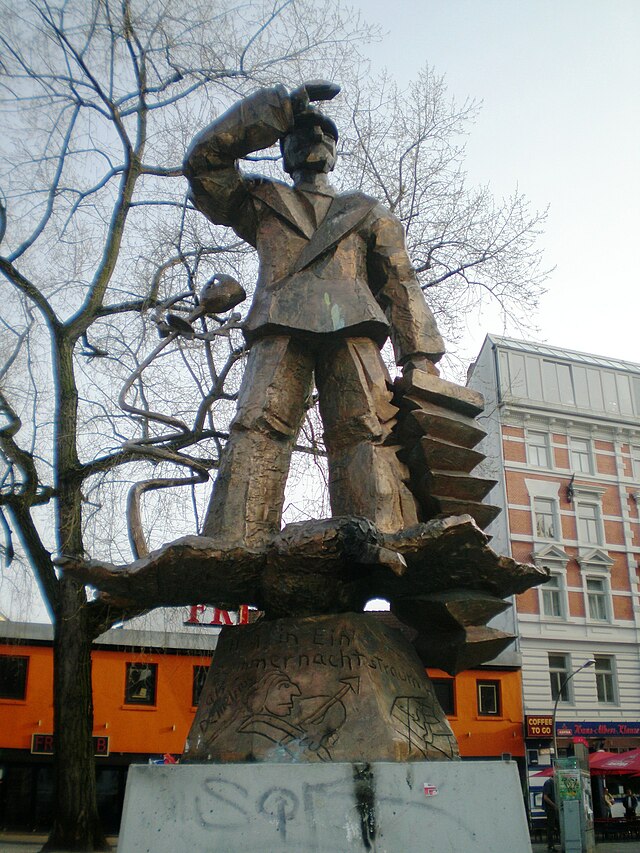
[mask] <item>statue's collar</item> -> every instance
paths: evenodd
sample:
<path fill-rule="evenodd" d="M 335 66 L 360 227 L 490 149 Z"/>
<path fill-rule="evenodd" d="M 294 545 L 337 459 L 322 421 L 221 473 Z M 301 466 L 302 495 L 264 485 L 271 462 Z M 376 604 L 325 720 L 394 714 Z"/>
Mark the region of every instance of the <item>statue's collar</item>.
<path fill-rule="evenodd" d="M 299 270 L 357 226 L 368 214 L 376 204 L 375 200 L 361 193 L 356 192 L 334 196 L 329 210 L 322 223 L 316 227 L 300 197 L 299 187 L 295 188 L 276 181 L 262 181 L 253 188 L 253 195 L 259 198 L 309 241 L 294 266 Z"/>
<path fill-rule="evenodd" d="M 314 194 L 328 197 L 329 198 L 333 198 L 336 196 L 336 192 L 334 188 L 328 184 L 322 185 L 317 185 L 312 182 L 301 182 L 295 185 L 295 190 L 305 193 Z"/>

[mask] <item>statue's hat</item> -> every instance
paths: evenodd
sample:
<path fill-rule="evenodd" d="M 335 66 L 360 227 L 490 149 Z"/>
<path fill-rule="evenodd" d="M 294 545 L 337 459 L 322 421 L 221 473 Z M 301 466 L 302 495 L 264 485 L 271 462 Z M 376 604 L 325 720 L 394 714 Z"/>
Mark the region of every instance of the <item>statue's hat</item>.
<path fill-rule="evenodd" d="M 320 126 L 324 132 L 330 135 L 337 141 L 339 137 L 337 126 L 330 118 L 316 109 L 313 105 L 309 105 L 305 110 L 295 114 L 294 119 L 294 126 L 293 133 L 297 129 Z"/>

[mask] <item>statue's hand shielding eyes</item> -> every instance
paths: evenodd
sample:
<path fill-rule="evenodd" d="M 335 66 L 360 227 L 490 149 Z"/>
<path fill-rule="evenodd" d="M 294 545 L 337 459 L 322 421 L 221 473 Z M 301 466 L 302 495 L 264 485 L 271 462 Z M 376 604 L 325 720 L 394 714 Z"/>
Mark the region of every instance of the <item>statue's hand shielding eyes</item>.
<path fill-rule="evenodd" d="M 305 83 L 291 91 L 290 95 L 294 113 L 297 114 L 303 112 L 308 108 L 311 101 L 325 101 L 332 100 L 340 91 L 341 87 L 337 84 L 328 81 L 320 80 L 313 80 Z"/>

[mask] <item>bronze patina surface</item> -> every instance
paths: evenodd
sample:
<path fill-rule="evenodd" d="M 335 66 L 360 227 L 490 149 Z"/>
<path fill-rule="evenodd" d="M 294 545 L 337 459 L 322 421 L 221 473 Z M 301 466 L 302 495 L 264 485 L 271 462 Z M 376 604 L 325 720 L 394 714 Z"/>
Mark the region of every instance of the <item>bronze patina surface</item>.
<path fill-rule="evenodd" d="M 469 516 L 434 519 L 394 534 L 383 534 L 367 518 L 343 517 L 287 525 L 264 549 L 220 548 L 215 539 L 191 536 L 178 540 L 125 567 L 96 561 L 64 561 L 65 569 L 82 581 L 96 585 L 114 603 L 149 607 L 188 604 L 196 600 L 235 608 L 242 603 L 255 604 L 269 619 L 360 611 L 371 598 L 386 598 L 399 619 L 416 630 L 412 641 L 425 666 L 436 666 L 452 673 L 490 659 L 509 644 L 514 637 L 485 626 L 491 618 L 509 606 L 502 598 L 521 592 L 548 579 L 546 571 L 495 553 L 489 546 L 489 538 Z"/>
<path fill-rule="evenodd" d="M 187 761 L 372 761 L 439 760 L 459 758 L 456 740 L 418 657 L 401 635 L 368 615 L 352 614 L 277 620 L 222 630 L 216 653 L 185 748 Z"/>

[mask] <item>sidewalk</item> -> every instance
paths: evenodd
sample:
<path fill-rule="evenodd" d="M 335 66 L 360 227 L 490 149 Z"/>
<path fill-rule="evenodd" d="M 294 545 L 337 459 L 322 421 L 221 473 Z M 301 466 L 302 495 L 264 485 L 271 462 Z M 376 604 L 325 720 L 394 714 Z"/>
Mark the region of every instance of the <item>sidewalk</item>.
<path fill-rule="evenodd" d="M 0 832 L 0 853 L 38 853 L 47 838 L 47 834 L 39 833 Z M 108 836 L 107 838 L 111 845 L 114 852 L 115 853 L 117 845 L 117 836 Z"/>
<path fill-rule="evenodd" d="M 626 841 L 622 840 L 607 842 L 600 842 L 596 844 L 596 849 L 597 853 L 640 853 L 640 840 L 634 840 Z M 532 853 L 547 853 L 546 843 L 536 842 L 532 844 Z M 555 848 L 560 851 L 559 845 Z"/>
<path fill-rule="evenodd" d="M 18 833 L 0 832 L 0 853 L 38 853 L 46 839 L 46 835 L 35 833 Z M 627 841 L 601 842 L 596 845 L 596 853 L 640 853 L 640 840 Z M 532 846 L 532 853 L 547 853 L 545 843 L 534 842 Z M 117 842 L 117 837 L 110 836 L 109 840 L 115 853 Z M 424 850 L 424 843 L 420 842 L 420 849 Z M 491 851 L 477 851 L 477 853 L 491 853 Z"/>

